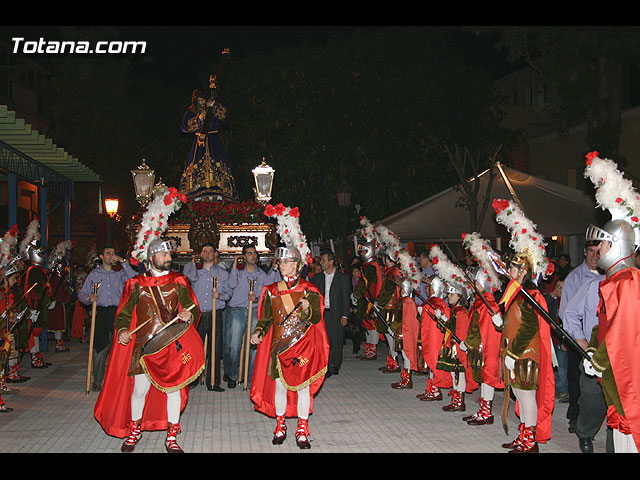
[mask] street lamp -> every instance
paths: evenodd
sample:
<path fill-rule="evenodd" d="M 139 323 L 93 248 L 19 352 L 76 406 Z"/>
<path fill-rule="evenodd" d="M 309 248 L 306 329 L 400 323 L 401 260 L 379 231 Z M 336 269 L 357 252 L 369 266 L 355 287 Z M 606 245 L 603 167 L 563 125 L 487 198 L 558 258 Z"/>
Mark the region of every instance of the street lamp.
<path fill-rule="evenodd" d="M 263 156 L 261 164 L 253 169 L 252 172 L 254 176 L 255 185 L 254 190 L 256 201 L 262 204 L 268 203 L 271 199 L 272 188 L 275 170 L 270 166 L 265 163 L 265 159 Z"/>
<path fill-rule="evenodd" d="M 149 168 L 146 164 L 145 158 L 137 169 L 131 170 L 136 195 L 136 199 L 142 206 L 146 206 L 149 202 L 152 196 L 155 177 L 154 170 Z"/>
<path fill-rule="evenodd" d="M 113 217 L 117 217 L 118 213 L 119 201 L 118 199 L 105 199 L 105 208 L 108 215 L 113 218 Z"/>

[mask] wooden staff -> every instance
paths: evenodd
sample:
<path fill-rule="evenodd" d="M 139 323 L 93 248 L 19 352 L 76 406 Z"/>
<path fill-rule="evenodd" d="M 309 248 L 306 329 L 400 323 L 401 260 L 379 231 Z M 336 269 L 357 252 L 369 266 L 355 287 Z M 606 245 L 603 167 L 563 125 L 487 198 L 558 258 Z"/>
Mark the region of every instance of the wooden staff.
<path fill-rule="evenodd" d="M 211 355 L 210 364 L 211 386 L 212 387 L 214 386 L 215 378 L 215 348 L 216 340 L 215 342 L 216 334 L 216 306 L 217 300 L 212 294 L 212 313 L 211 336 Z M 217 277 L 212 277 L 212 293 L 217 293 Z"/>
<path fill-rule="evenodd" d="M 95 323 L 97 306 L 97 293 L 100 286 L 101 282 L 97 283 L 93 282 L 93 293 L 96 297 L 92 303 L 91 323 L 90 332 L 89 352 L 88 359 L 88 364 L 86 380 L 86 394 L 89 395 L 93 365 L 93 349 L 95 333 Z"/>
<path fill-rule="evenodd" d="M 251 344 L 249 340 L 251 332 L 252 316 L 253 301 L 251 300 L 251 296 L 254 291 L 254 287 L 256 280 L 249 280 L 250 290 L 249 297 L 248 316 L 248 320 L 246 332 L 245 336 L 246 340 L 245 344 L 244 367 L 244 379 L 243 390 L 247 391 L 248 387 L 248 375 L 249 357 Z"/>

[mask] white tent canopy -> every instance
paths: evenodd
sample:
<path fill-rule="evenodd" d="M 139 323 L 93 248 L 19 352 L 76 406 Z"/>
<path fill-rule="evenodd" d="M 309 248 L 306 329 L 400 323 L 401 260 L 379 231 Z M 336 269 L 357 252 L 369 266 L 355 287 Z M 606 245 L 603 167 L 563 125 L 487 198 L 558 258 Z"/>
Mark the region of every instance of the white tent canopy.
<path fill-rule="evenodd" d="M 583 235 L 590 223 L 598 224 L 598 211 L 594 199 L 582 191 L 512 169 L 498 163 L 493 166 L 494 176 L 489 202 L 496 198 L 512 200 L 519 204 L 529 219 L 536 224 L 538 232 L 545 238 L 555 235 Z M 466 208 L 456 205 L 463 195 L 461 190 L 451 187 L 378 222 L 386 226 L 398 236 L 402 242 L 435 242 L 441 239 L 448 241 L 460 241 L 462 232 L 470 232 L 469 212 Z M 489 206 L 480 228 L 476 229 L 483 238 L 509 238 L 505 228 L 496 222 L 493 207 Z M 468 182 L 481 181 L 478 195 L 478 204 L 482 205 L 490 175 L 488 169 Z"/>

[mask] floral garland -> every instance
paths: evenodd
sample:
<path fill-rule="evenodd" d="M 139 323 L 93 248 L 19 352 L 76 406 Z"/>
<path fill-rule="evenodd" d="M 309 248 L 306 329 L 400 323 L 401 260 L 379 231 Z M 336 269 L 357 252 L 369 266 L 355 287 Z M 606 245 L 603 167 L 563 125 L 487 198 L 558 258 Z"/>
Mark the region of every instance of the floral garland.
<path fill-rule="evenodd" d="M 385 253 L 396 262 L 404 277 L 411 282 L 411 288 L 415 290 L 419 288 L 421 278 L 420 273 L 416 268 L 414 259 L 405 249 L 401 247 L 399 237 L 385 226 L 381 224 L 374 228 L 379 235 L 381 246 L 385 248 Z"/>
<path fill-rule="evenodd" d="M 9 231 L 6 232 L 0 244 L 0 268 L 8 264 L 12 257 L 14 247 L 17 243 L 18 239 L 18 228 L 17 224 L 14 224 Z"/>
<path fill-rule="evenodd" d="M 466 292 L 470 292 L 471 290 L 465 275 L 463 271 L 449 259 L 438 245 L 434 245 L 430 251 L 430 257 L 434 269 L 439 277 L 446 283 L 459 286 Z"/>
<path fill-rule="evenodd" d="M 274 206 L 269 204 L 265 207 L 264 214 L 268 217 L 276 217 L 277 221 L 277 233 L 288 248 L 295 248 L 300 252 L 301 258 L 305 259 L 307 263 L 312 263 L 313 260 L 310 254 L 310 250 L 307 244 L 306 238 L 300 229 L 299 220 L 300 213 L 298 207 L 291 208 L 286 207 L 281 203 Z"/>
<path fill-rule="evenodd" d="M 28 226 L 24 237 L 20 244 L 19 249 L 20 253 L 26 258 L 28 257 L 26 250 L 27 246 L 33 241 L 38 242 L 41 238 L 40 227 L 40 223 L 38 219 L 35 219 L 30 222 Z"/>
<path fill-rule="evenodd" d="M 483 239 L 478 233 L 475 232 L 471 233 L 462 233 L 463 246 L 468 249 L 471 254 L 487 276 L 487 280 L 491 285 L 492 292 L 498 291 L 501 287 L 501 282 L 500 277 L 493 266 L 493 264 L 488 252 L 495 254 L 488 240 Z"/>
<path fill-rule="evenodd" d="M 169 216 L 179 209 L 186 200 L 185 196 L 179 193 L 175 187 L 170 187 L 155 193 L 152 201 L 143 215 L 141 223 L 141 227 L 137 234 L 136 241 L 132 250 L 132 263 L 136 265 L 140 262 L 146 260 L 148 243 L 152 240 L 162 235 L 168 227 L 168 220 Z"/>
<path fill-rule="evenodd" d="M 624 220 L 631 224 L 634 230 L 636 239 L 636 246 L 640 245 L 640 197 L 635 190 L 631 181 L 624 178 L 622 173 L 617 169 L 617 165 L 612 160 L 599 158 L 599 152 L 595 151 L 586 155 L 586 165 L 584 177 L 590 179 L 596 188 L 595 198 L 598 206 L 603 210 L 608 209 L 613 220 Z"/>
<path fill-rule="evenodd" d="M 517 205 L 513 204 L 507 200 L 499 199 L 494 199 L 492 205 L 496 213 L 496 220 L 506 227 L 511 235 L 510 245 L 513 250 L 530 258 L 534 271 L 532 274 L 535 278 L 540 275 L 545 278 L 552 274 L 554 269 L 553 263 L 549 262 L 546 252 L 546 245 L 543 238 L 536 230 L 536 225 L 530 220 L 525 215 Z"/>

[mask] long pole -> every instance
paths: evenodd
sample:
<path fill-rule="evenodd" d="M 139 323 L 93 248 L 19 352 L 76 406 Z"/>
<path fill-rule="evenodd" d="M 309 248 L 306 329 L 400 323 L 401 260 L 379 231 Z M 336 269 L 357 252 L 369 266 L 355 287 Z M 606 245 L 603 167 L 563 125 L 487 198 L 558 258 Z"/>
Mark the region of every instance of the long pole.
<path fill-rule="evenodd" d="M 211 352 L 210 365 L 211 387 L 213 387 L 215 382 L 215 360 L 216 350 L 215 346 L 216 342 L 216 309 L 217 299 L 212 294 L 212 312 L 211 335 Z M 212 292 L 215 293 L 217 292 L 217 277 L 212 277 Z"/>
<path fill-rule="evenodd" d="M 249 340 L 251 332 L 252 317 L 253 301 L 250 299 L 253 293 L 256 280 L 249 280 L 250 290 L 249 296 L 248 315 L 248 320 L 246 332 L 245 336 L 246 340 L 245 342 L 244 363 L 244 377 L 243 390 L 247 391 L 248 387 L 248 370 L 250 350 L 251 344 Z"/>
<path fill-rule="evenodd" d="M 97 307 L 97 293 L 100 286 L 101 282 L 95 283 L 94 281 L 93 286 L 93 292 L 96 297 L 92 303 L 91 323 L 90 330 L 90 339 L 89 346 L 88 365 L 86 379 L 86 394 L 89 395 L 90 391 L 92 371 L 93 367 L 93 350 L 95 334 L 95 323 Z"/>

